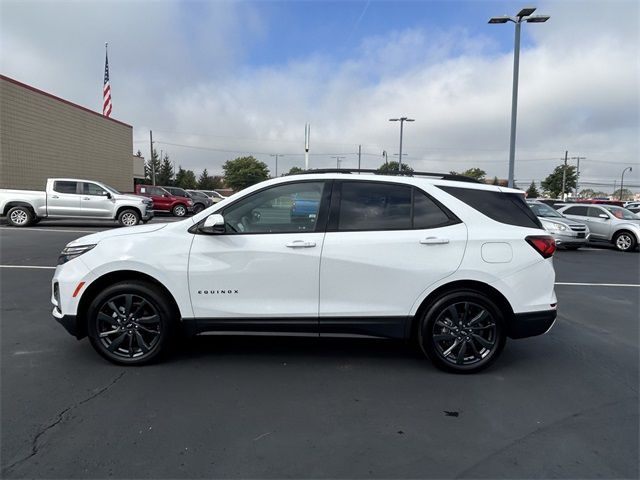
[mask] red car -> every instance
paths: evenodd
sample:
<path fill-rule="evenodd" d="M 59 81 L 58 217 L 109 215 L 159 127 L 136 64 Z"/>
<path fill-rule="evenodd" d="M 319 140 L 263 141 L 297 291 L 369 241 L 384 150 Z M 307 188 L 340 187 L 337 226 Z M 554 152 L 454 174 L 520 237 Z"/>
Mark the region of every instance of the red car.
<path fill-rule="evenodd" d="M 169 212 L 178 217 L 184 217 L 187 213 L 191 213 L 193 209 L 193 201 L 189 198 L 174 196 L 162 187 L 147 185 L 139 185 L 141 184 L 135 186 L 135 193 L 139 195 L 145 196 L 153 200 L 154 211 Z"/>

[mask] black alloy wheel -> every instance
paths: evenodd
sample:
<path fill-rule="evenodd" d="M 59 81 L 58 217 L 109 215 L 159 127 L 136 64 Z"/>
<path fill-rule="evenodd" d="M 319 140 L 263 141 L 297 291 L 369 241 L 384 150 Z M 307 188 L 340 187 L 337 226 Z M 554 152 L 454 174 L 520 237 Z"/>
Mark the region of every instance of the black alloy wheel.
<path fill-rule="evenodd" d="M 506 337 L 502 315 L 496 305 L 482 294 L 470 291 L 461 291 L 444 295 L 427 310 L 420 327 L 419 342 L 422 349 L 438 368 L 459 373 L 470 373 L 479 371 L 487 367 L 496 360 L 504 347 Z"/>
<path fill-rule="evenodd" d="M 199 213 L 205 208 L 203 204 L 199 203 L 196 203 L 198 204 L 195 204 L 193 210 L 194 214 L 198 214 Z"/>
<path fill-rule="evenodd" d="M 153 285 L 140 282 L 123 282 L 107 288 L 96 297 L 89 308 L 88 315 L 88 334 L 93 347 L 104 357 L 114 363 L 130 365 L 138 365 L 150 362 L 166 351 L 173 319 L 175 315 L 161 292 Z"/>

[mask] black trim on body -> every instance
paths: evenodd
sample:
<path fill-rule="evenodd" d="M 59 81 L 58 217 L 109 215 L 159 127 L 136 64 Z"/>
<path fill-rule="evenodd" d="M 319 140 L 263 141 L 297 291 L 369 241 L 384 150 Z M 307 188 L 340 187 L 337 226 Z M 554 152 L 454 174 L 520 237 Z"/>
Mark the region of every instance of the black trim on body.
<path fill-rule="evenodd" d="M 553 324 L 557 315 L 557 310 L 550 310 L 533 312 L 519 313 L 514 314 L 512 320 L 508 324 L 508 337 L 515 339 L 524 338 L 544 334 Z"/>
<path fill-rule="evenodd" d="M 74 315 L 65 315 L 60 318 L 53 316 L 54 319 L 64 327 L 67 332 L 76 338 L 80 339 L 84 337 L 84 335 L 78 335 L 77 317 Z"/>

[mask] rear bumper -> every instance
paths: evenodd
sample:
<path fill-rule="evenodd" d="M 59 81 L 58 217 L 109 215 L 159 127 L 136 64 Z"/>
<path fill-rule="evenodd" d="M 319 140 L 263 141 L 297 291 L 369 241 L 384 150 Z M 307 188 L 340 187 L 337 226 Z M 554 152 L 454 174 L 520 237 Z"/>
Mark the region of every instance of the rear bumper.
<path fill-rule="evenodd" d="M 558 246 L 586 246 L 590 237 L 590 233 L 586 232 L 579 232 L 584 234 L 584 237 L 579 237 L 577 232 L 572 232 L 568 234 L 552 234 Z"/>
<path fill-rule="evenodd" d="M 557 309 L 540 311 L 533 312 L 519 313 L 515 313 L 508 327 L 508 336 L 515 339 L 541 335 L 547 332 L 553 325 L 557 316 Z"/>

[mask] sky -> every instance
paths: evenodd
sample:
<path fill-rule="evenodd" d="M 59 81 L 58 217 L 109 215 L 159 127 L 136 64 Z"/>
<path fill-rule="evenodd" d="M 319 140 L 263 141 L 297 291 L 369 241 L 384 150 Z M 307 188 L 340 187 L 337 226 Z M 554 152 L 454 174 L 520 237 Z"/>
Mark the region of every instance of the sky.
<path fill-rule="evenodd" d="M 278 175 L 295 166 L 304 167 L 304 124 L 311 123 L 310 168 L 335 167 L 335 156 L 343 156 L 342 167 L 358 167 L 358 145 L 362 145 L 361 168 L 378 168 L 385 149 L 391 159 L 399 147 L 399 125 L 387 119 L 406 115 L 416 121 L 405 125 L 402 159 L 416 170 L 444 172 L 480 167 L 491 177 L 507 178 L 508 165 L 514 25 L 488 25 L 490 16 L 516 14 L 525 3 L 490 1 L 296 1 L 225 2 L 113 1 L 44 2 L 3 0 L 0 4 L 0 73 L 94 110 L 101 112 L 105 41 L 109 43 L 109 60 L 114 118 L 134 126 L 134 149 L 149 157 L 149 130 L 153 130 L 156 149 L 167 152 L 177 166 L 219 174 L 225 161 L 248 153 L 265 162 L 275 175 L 275 154 L 279 154 Z M 639 1 L 546 1 L 537 3 L 537 13 L 552 16 L 547 23 L 522 25 L 515 179 L 522 188 L 547 176 L 565 155 L 580 158 L 580 185 L 610 192 L 625 167 L 632 166 L 634 171 L 625 175 L 625 183 L 640 192 L 640 2 Z"/>

